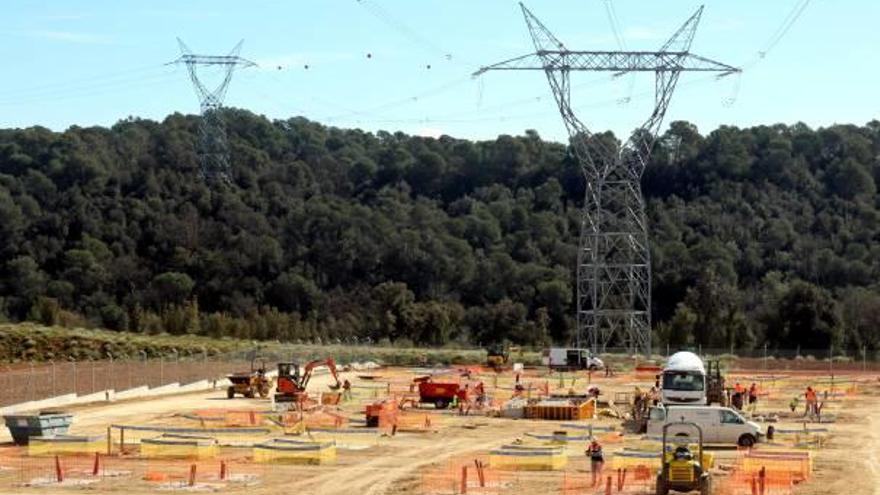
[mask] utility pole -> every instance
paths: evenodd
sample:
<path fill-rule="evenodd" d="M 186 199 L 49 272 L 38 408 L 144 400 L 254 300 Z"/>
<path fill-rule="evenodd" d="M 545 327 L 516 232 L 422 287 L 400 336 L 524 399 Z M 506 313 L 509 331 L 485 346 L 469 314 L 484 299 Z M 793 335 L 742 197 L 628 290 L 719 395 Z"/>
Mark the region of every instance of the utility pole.
<path fill-rule="evenodd" d="M 249 68 L 257 64 L 238 56 L 244 40 L 238 43 L 228 55 L 223 56 L 195 54 L 178 38 L 181 56 L 169 64 L 182 64 L 186 66 L 196 94 L 200 101 L 201 117 L 199 127 L 198 151 L 201 175 L 207 181 L 228 183 L 231 179 L 231 170 L 226 131 L 220 110 L 236 67 Z M 216 67 L 217 65 L 225 71 L 225 75 L 217 87 L 212 90 L 208 89 L 199 78 L 197 70 L 200 67 Z"/>
<path fill-rule="evenodd" d="M 570 50 L 549 31 L 524 5 L 520 3 L 536 52 L 481 68 L 473 76 L 478 76 L 490 71 L 544 71 L 570 137 L 570 146 L 582 169 L 586 182 L 577 264 L 577 347 L 587 342 L 595 353 L 604 350 L 609 343 L 622 344 L 631 352 L 641 352 L 651 356 L 651 279 L 649 243 L 644 200 L 641 193 L 641 178 L 675 87 L 682 72 L 694 71 L 719 73 L 719 77 L 737 73 L 740 69 L 692 54 L 689 50 L 702 13 L 702 7 L 657 51 L 588 51 Z M 617 75 L 633 72 L 653 72 L 656 78 L 654 111 L 622 147 L 596 138 L 575 114 L 570 97 L 570 74 L 574 71 L 610 72 Z"/>

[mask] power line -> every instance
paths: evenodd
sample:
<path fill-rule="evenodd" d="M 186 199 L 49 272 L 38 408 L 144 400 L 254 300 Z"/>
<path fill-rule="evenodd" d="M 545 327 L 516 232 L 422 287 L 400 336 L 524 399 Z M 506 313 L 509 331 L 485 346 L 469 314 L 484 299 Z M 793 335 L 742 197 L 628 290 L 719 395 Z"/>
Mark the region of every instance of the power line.
<path fill-rule="evenodd" d="M 13 106 L 52 101 L 61 101 L 101 95 L 122 90 L 126 90 L 136 87 L 143 87 L 166 83 L 176 77 L 176 71 L 168 71 L 164 73 L 124 80 L 113 81 L 70 89 L 64 92 L 46 90 L 21 97 L 11 96 L 4 94 L 0 100 L 0 106 Z"/>
<path fill-rule="evenodd" d="M 442 94 L 448 91 L 472 80 L 471 76 L 465 76 L 445 83 L 441 85 L 408 97 L 393 100 L 377 106 L 364 110 L 356 110 L 346 109 L 348 114 L 343 114 L 327 117 L 328 120 L 337 120 L 345 117 L 349 115 L 370 115 L 382 111 L 386 111 L 394 109 L 419 102 L 425 99 Z"/>
<path fill-rule="evenodd" d="M 811 0 L 801 0 L 795 6 L 777 32 L 770 40 L 761 52 L 763 57 L 775 47 L 785 36 L 802 15 L 811 2 Z"/>
<path fill-rule="evenodd" d="M 67 90 L 119 84 L 124 85 L 129 85 L 136 82 L 143 77 L 150 77 L 141 75 L 133 76 L 133 74 L 142 74 L 146 72 L 166 69 L 165 65 L 152 65 L 96 75 L 40 85 L 35 85 L 24 88 L 13 89 L 0 93 L 0 97 L 29 97 L 35 95 L 51 94 L 56 93 L 60 90 Z"/>
<path fill-rule="evenodd" d="M 626 51 L 628 48 L 621 30 L 618 16 L 612 0 L 602 0 L 604 5 L 607 18 L 617 45 L 619 51 Z M 635 82 L 635 74 L 631 73 L 626 75 L 628 79 L 625 95 L 617 100 L 618 104 L 623 105 L 627 105 L 632 99 L 632 94 L 634 90 Z"/>
<path fill-rule="evenodd" d="M 422 47 L 422 48 L 447 61 L 457 61 L 458 57 L 454 57 L 452 53 L 444 49 L 429 39 L 423 36 L 403 22 L 390 14 L 389 12 L 376 2 L 372 0 L 356 0 L 356 2 L 370 12 L 374 17 L 383 22 L 413 43 Z"/>
<path fill-rule="evenodd" d="M 627 46 L 619 28 L 619 23 L 613 3 L 613 0 L 604 0 L 603 3 L 605 8 L 606 16 L 608 20 L 618 47 L 621 51 L 627 50 Z"/>
<path fill-rule="evenodd" d="M 404 118 L 353 119 L 348 121 L 359 123 L 404 124 L 432 123 L 445 124 L 462 124 L 527 120 L 542 117 L 548 117 L 558 114 L 556 110 L 547 109 L 535 112 L 487 116 L 468 118 L 456 117 L 460 115 L 479 113 L 487 113 L 478 111 L 420 117 Z M 703 77 L 680 83 L 677 93 L 686 93 L 706 83 L 718 81 L 717 77 L 713 75 Z M 618 99 L 612 98 L 577 105 L 572 109 L 578 111 L 610 107 L 618 104 Z M 632 98 L 634 102 L 652 99 L 656 96 L 653 89 L 635 93 Z M 528 103 L 536 103 L 543 102 L 543 97 L 529 98 Z M 496 105 L 495 107 L 509 107 L 514 106 L 512 102 Z"/>
<path fill-rule="evenodd" d="M 777 28 L 751 60 L 743 65 L 744 69 L 752 67 L 765 58 L 779 44 L 801 17 L 810 4 L 812 0 L 797 0 L 792 8 Z"/>

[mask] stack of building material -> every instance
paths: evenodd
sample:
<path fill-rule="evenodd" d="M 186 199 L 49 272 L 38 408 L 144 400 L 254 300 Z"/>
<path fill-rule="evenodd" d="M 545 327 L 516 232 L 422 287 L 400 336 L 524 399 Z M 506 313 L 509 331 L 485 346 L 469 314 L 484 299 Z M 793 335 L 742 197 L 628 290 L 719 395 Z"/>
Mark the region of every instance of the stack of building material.
<path fill-rule="evenodd" d="M 373 428 L 367 428 L 353 427 L 351 428 L 307 428 L 306 432 L 303 438 L 310 441 L 322 443 L 329 442 L 333 443 L 339 448 L 351 450 L 359 450 L 369 448 L 378 444 L 380 436 L 378 430 Z"/>
<path fill-rule="evenodd" d="M 336 445 L 332 442 L 312 442 L 283 438 L 279 438 L 253 447 L 253 456 L 254 462 L 265 463 L 319 464 L 325 464 L 336 460 Z"/>
<path fill-rule="evenodd" d="M 552 446 L 529 447 L 518 445 L 505 445 L 498 449 L 490 451 L 489 463 L 492 468 L 503 470 L 533 470 L 537 471 L 560 470 L 566 466 L 568 459 L 563 448 Z"/>
<path fill-rule="evenodd" d="M 175 458 L 198 459 L 210 459 L 216 457 L 218 452 L 218 443 L 214 438 L 202 436 L 166 434 L 155 438 L 145 438 L 140 441 L 140 453 L 142 457 L 153 458 Z"/>
<path fill-rule="evenodd" d="M 66 455 L 89 455 L 100 452 L 106 452 L 107 441 L 105 436 L 84 436 L 56 435 L 54 436 L 31 437 L 28 446 L 28 456 L 35 456 Z"/>
<path fill-rule="evenodd" d="M 594 399 L 584 400 L 562 399 L 549 399 L 528 405 L 524 409 L 524 417 L 530 419 L 561 420 L 582 420 L 595 418 L 596 404 Z"/>

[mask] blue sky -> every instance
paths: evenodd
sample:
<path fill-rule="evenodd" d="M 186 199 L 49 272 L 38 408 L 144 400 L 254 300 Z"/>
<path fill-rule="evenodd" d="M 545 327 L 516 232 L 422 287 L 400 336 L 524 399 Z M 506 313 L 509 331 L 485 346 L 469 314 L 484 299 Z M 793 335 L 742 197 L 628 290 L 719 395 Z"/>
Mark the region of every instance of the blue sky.
<path fill-rule="evenodd" d="M 277 119 L 300 115 L 329 125 L 483 139 L 535 129 L 544 137 L 562 141 L 566 134 L 541 72 L 490 73 L 476 80 L 469 76 L 475 68 L 531 51 L 531 43 L 517 3 L 511 0 L 431 0 L 139 1 L 36 1 L 8 0 L 4 2 L 4 77 L 0 79 L 0 127 L 23 127 L 39 124 L 59 131 L 71 125 L 110 125 L 128 115 L 160 120 L 171 112 L 198 113 L 198 104 L 183 66 L 163 66 L 180 55 L 175 38 L 179 35 L 196 54 L 225 54 L 241 39 L 245 40 L 241 55 L 260 64 L 235 74 L 225 103 Z M 698 75 L 684 75 L 666 118 L 694 121 L 704 133 L 724 124 L 742 126 L 803 121 L 814 127 L 840 123 L 863 123 L 878 117 L 880 72 L 875 63 L 880 34 L 874 25 L 880 14 L 877 0 L 813 0 L 785 37 L 762 59 L 757 57 L 799 0 L 709 0 L 692 52 L 740 67 L 754 61 L 741 76 L 717 80 Z M 595 131 L 610 129 L 620 134 L 629 132 L 650 114 L 653 84 L 651 76 L 619 77 L 593 73 L 573 75 L 573 100 L 580 117 Z M 606 0 L 532 0 L 526 4 L 569 48 L 588 50 L 616 49 L 618 45 L 607 17 Z M 690 0 L 614 0 L 612 4 L 627 49 L 656 49 L 700 4 Z M 219 74 L 207 70 L 202 76 L 209 85 Z"/>

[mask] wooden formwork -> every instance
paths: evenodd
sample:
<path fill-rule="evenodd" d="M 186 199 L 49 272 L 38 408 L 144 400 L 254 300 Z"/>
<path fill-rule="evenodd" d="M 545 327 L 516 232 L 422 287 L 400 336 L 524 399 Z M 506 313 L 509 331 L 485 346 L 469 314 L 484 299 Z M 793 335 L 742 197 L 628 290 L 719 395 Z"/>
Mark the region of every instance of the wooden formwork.
<path fill-rule="evenodd" d="M 566 421 L 591 419 L 595 416 L 596 404 L 594 399 L 591 399 L 578 403 L 570 401 L 560 401 L 556 402 L 546 401 L 531 405 L 527 405 L 524 409 L 524 416 L 528 419 L 534 419 L 557 420 Z"/>

